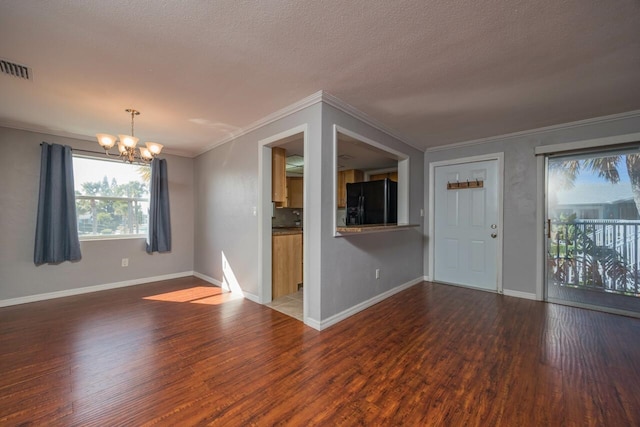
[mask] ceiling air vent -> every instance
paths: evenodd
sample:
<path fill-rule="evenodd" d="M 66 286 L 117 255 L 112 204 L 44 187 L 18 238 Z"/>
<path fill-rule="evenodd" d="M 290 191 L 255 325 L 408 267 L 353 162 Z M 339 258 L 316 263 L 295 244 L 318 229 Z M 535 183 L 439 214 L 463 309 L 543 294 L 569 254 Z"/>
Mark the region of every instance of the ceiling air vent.
<path fill-rule="evenodd" d="M 19 78 L 28 80 L 32 80 L 32 73 L 30 68 L 26 66 L 14 63 L 4 59 L 0 59 L 0 71 L 5 74 Z"/>

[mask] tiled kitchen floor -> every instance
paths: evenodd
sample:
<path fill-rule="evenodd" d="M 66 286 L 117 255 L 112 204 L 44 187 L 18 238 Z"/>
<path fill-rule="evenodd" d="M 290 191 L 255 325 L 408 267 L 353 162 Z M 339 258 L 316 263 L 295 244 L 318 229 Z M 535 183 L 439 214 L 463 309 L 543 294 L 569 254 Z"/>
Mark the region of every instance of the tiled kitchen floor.
<path fill-rule="evenodd" d="M 303 290 L 301 289 L 295 293 L 294 293 L 280 297 L 265 305 L 300 321 L 303 321 Z"/>

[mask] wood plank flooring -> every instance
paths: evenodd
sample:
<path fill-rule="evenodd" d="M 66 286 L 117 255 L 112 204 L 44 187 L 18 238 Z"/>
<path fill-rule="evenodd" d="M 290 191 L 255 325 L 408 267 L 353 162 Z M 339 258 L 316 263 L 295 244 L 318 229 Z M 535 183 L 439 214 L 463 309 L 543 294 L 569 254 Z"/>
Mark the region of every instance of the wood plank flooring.
<path fill-rule="evenodd" d="M 95 426 L 129 425 L 312 426 L 424 426 L 428 425 L 535 426 L 619 426 L 640 425 L 640 319 L 514 298 L 450 286 L 422 283 L 398 294 L 320 333 L 281 313 L 246 300 L 234 298 L 196 278 L 185 278 L 0 309 L 0 425 Z"/>

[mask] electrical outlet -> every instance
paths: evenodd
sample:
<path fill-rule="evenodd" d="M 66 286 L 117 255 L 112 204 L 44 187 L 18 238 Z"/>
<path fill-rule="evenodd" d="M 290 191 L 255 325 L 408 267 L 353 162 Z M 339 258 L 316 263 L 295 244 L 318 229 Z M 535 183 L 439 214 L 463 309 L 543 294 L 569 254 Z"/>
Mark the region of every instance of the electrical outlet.
<path fill-rule="evenodd" d="M 127 258 L 122 258 L 121 266 L 124 267 L 128 267 L 129 263 L 129 259 Z"/>
<path fill-rule="evenodd" d="M 420 217 L 424 217 L 424 209 L 420 209 Z"/>
<path fill-rule="evenodd" d="M 378 279 L 380 278 L 380 269 L 376 269 L 375 272 L 375 278 Z"/>

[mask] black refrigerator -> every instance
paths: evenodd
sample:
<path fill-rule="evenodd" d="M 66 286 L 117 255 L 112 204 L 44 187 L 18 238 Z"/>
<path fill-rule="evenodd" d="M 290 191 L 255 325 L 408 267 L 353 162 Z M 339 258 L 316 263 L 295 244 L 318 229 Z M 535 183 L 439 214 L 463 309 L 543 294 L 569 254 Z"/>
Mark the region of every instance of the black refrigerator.
<path fill-rule="evenodd" d="M 381 224 L 393 224 L 397 223 L 397 183 L 388 179 L 372 181 L 346 184 L 347 203 L 346 214 L 346 225 Z"/>

